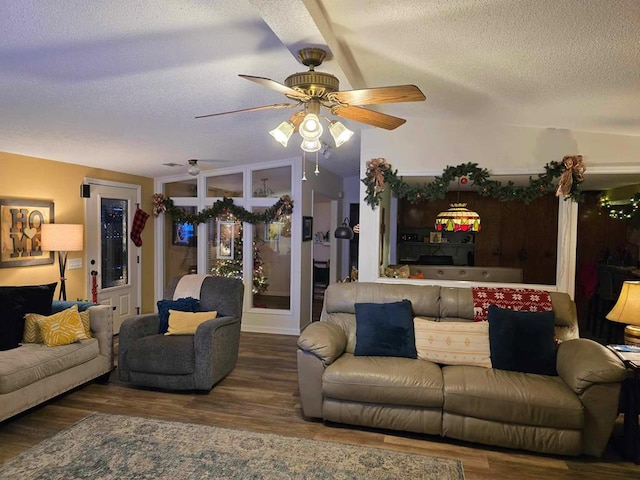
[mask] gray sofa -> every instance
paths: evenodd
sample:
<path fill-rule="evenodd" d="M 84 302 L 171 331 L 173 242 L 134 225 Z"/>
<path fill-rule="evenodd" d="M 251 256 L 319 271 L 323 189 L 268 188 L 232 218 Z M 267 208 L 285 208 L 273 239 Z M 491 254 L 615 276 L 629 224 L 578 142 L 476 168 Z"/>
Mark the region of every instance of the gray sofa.
<path fill-rule="evenodd" d="M 298 377 L 302 408 L 305 416 L 333 422 L 438 435 L 467 441 L 554 454 L 600 456 L 605 448 L 617 418 L 619 391 L 627 371 L 618 358 L 606 348 L 590 340 L 579 338 L 575 305 L 567 294 L 551 292 L 557 338 L 562 341 L 557 350 L 557 377 L 465 365 L 439 365 L 422 359 L 354 356 L 356 340 L 355 302 L 385 303 L 407 299 L 411 301 L 414 315 L 437 321 L 472 321 L 474 314 L 471 288 L 464 288 L 355 282 L 330 285 L 326 291 L 321 321 L 308 325 L 298 339 Z"/>
<path fill-rule="evenodd" d="M 84 340 L 65 346 L 47 347 L 40 344 L 24 344 L 18 348 L 0 352 L 0 421 L 4 420 L 94 379 L 110 373 L 113 369 L 113 324 L 112 309 L 108 306 L 99 305 L 89 307 L 91 332 L 94 338 Z M 54 300 L 54 314 L 57 305 Z"/>

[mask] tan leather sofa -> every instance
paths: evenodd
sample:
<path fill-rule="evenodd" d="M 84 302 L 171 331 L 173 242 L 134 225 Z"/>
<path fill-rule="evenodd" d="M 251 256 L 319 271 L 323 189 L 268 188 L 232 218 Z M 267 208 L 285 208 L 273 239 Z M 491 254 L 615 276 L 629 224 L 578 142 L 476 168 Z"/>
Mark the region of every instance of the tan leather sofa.
<path fill-rule="evenodd" d="M 600 456 L 608 443 L 617 416 L 620 385 L 626 374 L 624 366 L 613 353 L 596 342 L 579 338 L 575 305 L 567 294 L 551 292 L 558 339 L 562 340 L 557 353 L 557 377 L 462 365 L 441 366 L 421 359 L 353 356 L 356 340 L 355 302 L 381 303 L 410 299 L 414 315 L 442 321 L 473 321 L 473 302 L 470 288 L 352 282 L 330 285 L 326 291 L 321 321 L 310 324 L 298 339 L 298 377 L 303 413 L 307 417 L 348 424 L 438 435 L 467 441 L 554 454 Z"/>

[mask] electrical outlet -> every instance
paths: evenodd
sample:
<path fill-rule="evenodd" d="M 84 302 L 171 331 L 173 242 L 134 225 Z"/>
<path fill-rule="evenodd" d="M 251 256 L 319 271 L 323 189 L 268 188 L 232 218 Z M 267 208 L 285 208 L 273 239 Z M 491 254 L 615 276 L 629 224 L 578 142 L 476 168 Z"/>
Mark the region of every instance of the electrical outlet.
<path fill-rule="evenodd" d="M 82 268 L 82 258 L 72 258 L 74 259 L 69 259 L 67 263 L 67 267 L 69 270 L 74 269 L 78 269 Z"/>

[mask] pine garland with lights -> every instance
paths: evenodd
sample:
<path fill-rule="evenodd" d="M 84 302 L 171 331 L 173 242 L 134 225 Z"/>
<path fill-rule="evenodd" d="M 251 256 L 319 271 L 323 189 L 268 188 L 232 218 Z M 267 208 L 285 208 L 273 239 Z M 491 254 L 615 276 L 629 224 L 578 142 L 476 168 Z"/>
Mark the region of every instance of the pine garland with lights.
<path fill-rule="evenodd" d="M 630 219 L 640 214 L 640 192 L 634 195 L 630 200 L 630 203 L 626 204 L 613 204 L 604 196 L 600 197 L 599 202 L 599 206 L 607 211 L 608 216 L 615 219 Z"/>
<path fill-rule="evenodd" d="M 582 162 L 582 156 L 564 157 L 562 162 L 551 161 L 543 167 L 545 172 L 529 178 L 529 186 L 518 187 L 511 181 L 504 183 L 490 179 L 489 169 L 479 167 L 475 162 L 446 167 L 441 176 L 437 176 L 432 182 L 409 184 L 382 158 L 373 159 L 367 162 L 366 176 L 361 181 L 367 186 L 365 200 L 372 208 L 379 204 L 382 193 L 388 186 L 397 197 L 406 199 L 414 203 L 423 199 L 430 200 L 443 199 L 448 191 L 450 184 L 460 178 L 467 178 L 482 196 L 495 198 L 502 201 L 520 201 L 527 204 L 538 198 L 555 190 L 554 180 L 560 178 L 558 194 L 577 202 L 583 200 L 580 188 L 585 168 Z"/>
<path fill-rule="evenodd" d="M 173 200 L 160 193 L 153 194 L 153 213 L 155 217 L 162 213 L 168 213 L 175 221 L 189 223 L 194 225 L 207 222 L 208 220 L 224 215 L 232 214 L 237 219 L 242 222 L 247 222 L 253 224 L 268 223 L 278 220 L 281 216 L 290 215 L 293 211 L 293 200 L 287 195 L 282 196 L 276 203 L 261 213 L 254 213 L 234 204 L 231 198 L 225 197 L 221 200 L 216 201 L 212 206 L 197 213 L 190 213 L 186 212 L 181 208 L 175 206 Z"/>

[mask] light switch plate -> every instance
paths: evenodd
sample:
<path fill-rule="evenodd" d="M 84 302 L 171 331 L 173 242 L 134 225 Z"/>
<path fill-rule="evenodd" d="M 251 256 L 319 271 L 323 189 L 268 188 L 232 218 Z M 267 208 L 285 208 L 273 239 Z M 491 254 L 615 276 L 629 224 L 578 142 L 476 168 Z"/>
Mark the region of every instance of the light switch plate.
<path fill-rule="evenodd" d="M 67 268 L 71 270 L 72 269 L 78 269 L 82 268 L 82 258 L 72 258 L 74 259 L 69 259 L 67 263 Z"/>

